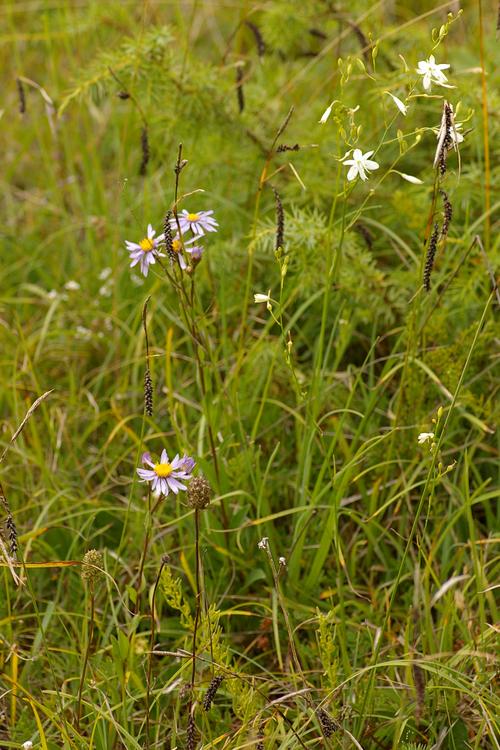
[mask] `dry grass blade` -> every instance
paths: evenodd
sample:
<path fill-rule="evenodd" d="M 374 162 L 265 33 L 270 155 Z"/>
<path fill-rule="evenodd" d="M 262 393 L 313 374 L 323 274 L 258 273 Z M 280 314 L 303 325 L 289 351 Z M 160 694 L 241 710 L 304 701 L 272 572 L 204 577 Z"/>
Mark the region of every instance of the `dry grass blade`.
<path fill-rule="evenodd" d="M 0 462 L 1 464 L 10 446 L 14 443 L 21 433 L 29 419 L 36 410 L 41 403 L 55 390 L 51 389 L 40 396 L 31 406 L 26 413 L 22 421 L 14 433 L 9 442 L 5 448 L 0 458 Z"/>

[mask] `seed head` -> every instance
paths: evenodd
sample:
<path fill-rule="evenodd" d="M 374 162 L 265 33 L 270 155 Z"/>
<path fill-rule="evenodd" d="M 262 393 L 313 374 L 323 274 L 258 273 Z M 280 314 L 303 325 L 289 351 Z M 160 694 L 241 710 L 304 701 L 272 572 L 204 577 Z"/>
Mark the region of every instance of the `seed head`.
<path fill-rule="evenodd" d="M 190 507 L 201 510 L 208 506 L 211 500 L 212 494 L 212 490 L 209 482 L 203 477 L 195 477 L 189 482 L 187 493 L 187 502 Z"/>
<path fill-rule="evenodd" d="M 203 703 L 203 707 L 205 711 L 209 711 L 211 707 L 212 703 L 221 684 L 224 679 L 222 675 L 218 675 L 213 677 L 207 690 Z"/>
<path fill-rule="evenodd" d="M 144 376 L 144 401 L 145 411 L 146 415 L 151 417 L 153 414 L 153 385 L 151 375 L 149 368 L 146 368 Z"/>
<path fill-rule="evenodd" d="M 453 212 L 453 208 L 451 203 L 447 194 L 444 190 L 439 190 L 443 201 L 443 208 L 444 218 L 442 227 L 441 232 L 441 237 L 446 237 L 448 233 L 450 224 L 452 220 Z"/>
<path fill-rule="evenodd" d="M 439 224 L 435 222 L 432 234 L 430 238 L 426 258 L 423 283 L 426 291 L 430 292 L 430 286 L 431 276 L 433 268 L 439 235 Z"/>
<path fill-rule="evenodd" d="M 337 726 L 335 722 L 327 712 L 323 709 L 319 709 L 317 713 L 318 719 L 324 734 L 327 738 L 331 736 L 336 730 Z"/>
<path fill-rule="evenodd" d="M 141 147 L 142 157 L 140 166 L 139 171 L 139 176 L 145 176 L 150 156 L 148 132 L 147 126 L 144 126 L 141 132 Z"/>
<path fill-rule="evenodd" d="M 197 745 L 198 734 L 193 715 L 191 713 L 188 720 L 187 731 L 187 750 L 195 750 Z"/>
<path fill-rule="evenodd" d="M 279 193 L 273 188 L 275 198 L 276 214 L 276 231 L 275 250 L 277 251 L 281 248 L 283 248 L 284 238 L 284 211 L 282 202 Z"/>
<path fill-rule="evenodd" d="M 18 95 L 19 109 L 20 114 L 25 114 L 26 110 L 26 102 L 25 91 L 23 83 L 18 77 L 16 81 Z"/>
<path fill-rule="evenodd" d="M 103 562 L 103 557 L 101 552 L 95 549 L 88 550 L 83 558 L 82 562 L 81 579 L 91 587 L 92 587 L 102 574 Z"/>

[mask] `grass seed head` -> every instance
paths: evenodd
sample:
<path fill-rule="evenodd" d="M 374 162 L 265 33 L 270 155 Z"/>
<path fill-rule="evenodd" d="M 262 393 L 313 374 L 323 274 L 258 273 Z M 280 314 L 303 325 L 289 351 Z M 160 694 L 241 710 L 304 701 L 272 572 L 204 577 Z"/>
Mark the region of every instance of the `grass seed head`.
<path fill-rule="evenodd" d="M 103 556 L 101 552 L 95 549 L 91 549 L 85 553 L 82 562 L 81 578 L 87 584 L 92 587 L 102 574 L 103 562 Z"/>
<path fill-rule="evenodd" d="M 187 492 L 187 502 L 190 507 L 200 510 L 205 508 L 210 504 L 212 496 L 212 490 L 209 482 L 203 477 L 194 477 L 189 484 Z"/>

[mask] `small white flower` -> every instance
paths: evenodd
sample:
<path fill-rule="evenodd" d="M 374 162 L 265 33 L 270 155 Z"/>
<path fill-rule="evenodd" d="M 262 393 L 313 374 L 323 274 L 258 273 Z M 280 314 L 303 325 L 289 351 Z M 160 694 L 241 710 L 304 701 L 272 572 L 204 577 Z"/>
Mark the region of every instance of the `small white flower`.
<path fill-rule="evenodd" d="M 432 432 L 423 432 L 418 435 L 418 444 L 420 444 L 421 445 L 433 440 L 435 436 L 436 435 Z"/>
<path fill-rule="evenodd" d="M 54 289 L 53 289 L 47 293 L 47 297 L 52 300 L 57 298 L 59 296 L 57 291 Z"/>
<path fill-rule="evenodd" d="M 387 94 L 393 99 L 393 100 L 395 104 L 401 113 L 405 116 L 406 116 L 407 112 L 407 107 L 399 98 L 388 91 L 383 92 Z"/>
<path fill-rule="evenodd" d="M 256 304 L 263 303 L 269 303 L 270 301 L 270 291 L 272 290 L 269 290 L 268 295 L 259 293 L 254 294 L 254 301 Z"/>
<path fill-rule="evenodd" d="M 99 280 L 106 281 L 104 280 L 108 279 L 112 272 L 112 270 L 110 267 L 107 267 L 103 268 L 99 275 Z"/>
<path fill-rule="evenodd" d="M 279 557 L 279 562 L 280 566 L 285 567 L 286 567 L 287 563 L 286 558 L 284 557 Z"/>
<path fill-rule="evenodd" d="M 75 330 L 75 331 L 77 338 L 84 340 L 88 340 L 90 339 L 92 335 L 92 331 L 84 326 L 78 325 Z"/>
<path fill-rule="evenodd" d="M 422 180 L 412 175 L 411 175 L 404 173 L 398 171 L 397 173 L 404 179 L 409 182 L 413 184 L 418 184 L 416 185 L 424 184 Z"/>
<path fill-rule="evenodd" d="M 263 537 L 258 543 L 258 548 L 266 550 L 269 549 L 269 541 L 268 537 Z"/>
<path fill-rule="evenodd" d="M 22 745 L 23 750 L 32 750 L 33 747 L 33 743 L 30 741 L 25 741 Z"/>
<path fill-rule="evenodd" d="M 354 149 L 352 159 L 344 159 L 341 163 L 345 166 L 351 166 L 347 174 L 347 181 L 353 181 L 358 175 L 363 181 L 368 179 L 368 175 L 367 172 L 375 170 L 379 168 L 379 164 L 369 158 L 374 152 L 373 150 L 369 151 L 364 154 L 360 149 Z"/>
<path fill-rule="evenodd" d="M 100 287 L 99 291 L 99 295 L 103 297 L 110 297 L 112 293 L 111 285 L 108 283 Z"/>
<path fill-rule="evenodd" d="M 80 289 L 80 285 L 77 281 L 71 280 L 65 284 L 65 289 L 69 291 L 76 291 Z"/>
<path fill-rule="evenodd" d="M 450 64 L 436 64 L 434 56 L 431 54 L 427 61 L 419 61 L 416 71 L 418 74 L 423 76 L 422 84 L 424 89 L 427 91 L 431 89 L 432 83 L 449 88 L 455 88 L 447 84 L 447 79 L 442 70 L 449 68 Z"/>

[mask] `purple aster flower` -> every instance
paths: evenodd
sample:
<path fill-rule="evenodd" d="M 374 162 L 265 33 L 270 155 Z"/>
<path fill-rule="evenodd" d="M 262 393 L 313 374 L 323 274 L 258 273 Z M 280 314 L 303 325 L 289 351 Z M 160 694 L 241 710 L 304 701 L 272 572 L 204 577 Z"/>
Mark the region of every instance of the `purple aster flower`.
<path fill-rule="evenodd" d="M 180 464 L 182 468 L 182 470 L 186 471 L 187 473 L 191 473 L 196 463 L 194 459 L 192 457 L 188 456 L 185 454 L 182 458 Z"/>
<path fill-rule="evenodd" d="M 185 248 L 186 252 L 190 254 L 195 261 L 200 261 L 204 250 L 204 247 L 200 245 L 193 245 L 195 246 L 187 247 Z"/>
<path fill-rule="evenodd" d="M 142 240 L 138 243 L 125 241 L 131 262 L 129 267 L 133 267 L 139 263 L 141 271 L 145 277 L 148 275 L 149 266 L 156 262 L 155 257 L 166 257 L 158 249 L 158 245 L 164 238 L 163 234 L 155 237 L 156 232 L 149 223 L 147 231 L 147 237 Z"/>
<path fill-rule="evenodd" d="M 212 217 L 213 211 L 202 211 L 195 213 L 190 213 L 184 209 L 178 217 L 181 231 L 183 233 L 191 229 L 194 235 L 202 236 L 207 232 L 217 232 L 218 222 Z"/>
<path fill-rule="evenodd" d="M 183 482 L 191 479 L 191 471 L 195 463 L 193 459 L 187 456 L 180 459 L 178 453 L 170 463 L 166 449 L 163 449 L 159 463 L 154 463 L 151 458 L 151 455 L 147 452 L 143 454 L 142 459 L 143 466 L 149 466 L 149 469 L 136 469 L 142 481 L 150 482 L 153 492 L 167 496 L 171 491 L 178 495 L 179 490 L 186 490 L 187 488 Z"/>
<path fill-rule="evenodd" d="M 184 251 L 188 253 L 192 253 L 194 257 L 200 258 L 203 248 L 199 246 L 189 247 L 193 242 L 197 241 L 197 237 L 194 237 L 186 241 L 181 242 L 180 236 L 178 233 L 172 242 L 172 251 L 177 254 L 180 266 L 182 270 L 186 269 L 188 264 L 187 263 L 182 252 L 184 243 Z"/>

